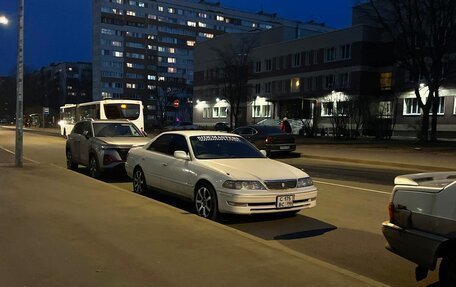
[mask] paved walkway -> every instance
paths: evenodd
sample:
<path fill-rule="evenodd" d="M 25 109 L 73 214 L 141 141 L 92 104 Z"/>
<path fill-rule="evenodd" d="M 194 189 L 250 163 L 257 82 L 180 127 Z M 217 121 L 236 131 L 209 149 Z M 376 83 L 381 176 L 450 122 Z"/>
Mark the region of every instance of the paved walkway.
<path fill-rule="evenodd" d="M 23 168 L 0 166 L 0 255 L 0 286 L 33 286 L 37 287 L 68 286 L 230 286 L 326 286 L 384 286 L 378 282 L 338 267 L 295 252 L 273 242 L 263 240 L 214 222 L 209 221 L 170 206 L 71 171 L 52 165 L 26 163 Z M 0 148 L 0 159 L 12 161 L 8 153 Z"/>

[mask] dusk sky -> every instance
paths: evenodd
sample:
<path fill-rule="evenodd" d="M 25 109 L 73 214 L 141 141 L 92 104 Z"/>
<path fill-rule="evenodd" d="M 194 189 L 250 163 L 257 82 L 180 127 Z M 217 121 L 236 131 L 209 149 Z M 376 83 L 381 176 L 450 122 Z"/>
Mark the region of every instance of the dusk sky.
<path fill-rule="evenodd" d="M 91 0 L 25 0 L 25 50 L 24 60 L 27 70 L 40 68 L 53 62 L 72 61 L 91 61 Z M 356 1 L 351 0 L 222 0 L 222 5 L 227 7 L 256 12 L 262 9 L 266 12 L 277 12 L 280 17 L 304 21 L 312 19 L 318 22 L 325 22 L 327 26 L 339 28 L 348 27 L 351 23 L 351 8 Z M 18 0 L 0 0 L 0 16 L 4 15 L 9 18 L 10 22 L 8 26 L 0 25 L 0 76 L 11 75 L 15 72 L 17 41 L 17 14 Z"/>

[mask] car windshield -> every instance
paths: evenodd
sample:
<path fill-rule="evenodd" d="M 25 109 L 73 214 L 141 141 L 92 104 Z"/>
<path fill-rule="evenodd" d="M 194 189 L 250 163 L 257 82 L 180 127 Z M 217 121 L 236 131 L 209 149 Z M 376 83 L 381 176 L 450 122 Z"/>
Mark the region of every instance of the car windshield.
<path fill-rule="evenodd" d="M 134 124 L 130 123 L 93 123 L 95 137 L 143 137 L 143 135 Z"/>
<path fill-rule="evenodd" d="M 266 157 L 262 153 L 243 138 L 237 136 L 215 135 L 203 135 L 199 136 L 193 136 L 189 138 L 193 149 L 194 154 L 197 159 L 216 159 L 239 158 L 262 158 Z"/>
<path fill-rule="evenodd" d="M 123 104 L 119 103 L 117 104 L 105 104 L 104 107 L 105 114 L 107 119 L 125 119 L 134 120 L 138 119 L 138 118 L 140 114 L 140 105 L 138 104 Z"/>

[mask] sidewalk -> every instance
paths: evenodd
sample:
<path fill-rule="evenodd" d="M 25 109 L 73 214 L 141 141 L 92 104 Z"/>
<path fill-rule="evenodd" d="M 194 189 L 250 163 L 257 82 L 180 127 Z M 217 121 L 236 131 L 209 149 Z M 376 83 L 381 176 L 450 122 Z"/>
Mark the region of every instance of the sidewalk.
<path fill-rule="evenodd" d="M 306 256 L 293 253 L 286 248 L 196 216 L 146 197 L 137 195 L 57 166 L 38 164 L 25 164 L 23 168 L 0 167 L 0 179 L 2 186 L 0 193 L 0 276 L 2 286 L 155 286 L 302 286 L 383 286 L 377 282 L 351 272 Z M 5 158 L 5 151 L 0 149 L 0 158 Z"/>

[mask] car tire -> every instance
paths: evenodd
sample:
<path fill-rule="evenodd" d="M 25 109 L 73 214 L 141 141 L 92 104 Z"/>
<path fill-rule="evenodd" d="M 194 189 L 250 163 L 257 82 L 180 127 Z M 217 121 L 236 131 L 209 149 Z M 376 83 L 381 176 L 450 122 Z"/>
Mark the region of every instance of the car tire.
<path fill-rule="evenodd" d="M 95 155 L 91 155 L 89 159 L 89 173 L 91 177 L 96 179 L 100 178 L 101 174 L 101 172 L 99 166 L 98 161 Z"/>
<path fill-rule="evenodd" d="M 71 170 L 76 170 L 78 166 L 78 164 L 76 163 L 74 163 L 71 150 L 69 149 L 67 149 L 66 152 L 66 160 L 67 168 Z"/>
<path fill-rule="evenodd" d="M 140 167 L 136 167 L 133 173 L 133 190 L 134 192 L 139 194 L 143 194 L 147 192 L 147 185 L 145 177 L 143 171 Z"/>
<path fill-rule="evenodd" d="M 195 192 L 194 201 L 196 214 L 201 217 L 216 221 L 220 218 L 218 207 L 217 197 L 214 188 L 208 183 L 200 183 L 196 188 Z"/>
<path fill-rule="evenodd" d="M 439 272 L 439 278 L 441 286 L 448 287 L 455 287 L 456 285 L 456 255 L 452 254 L 449 255 L 445 256 L 444 256 L 440 265 Z"/>

